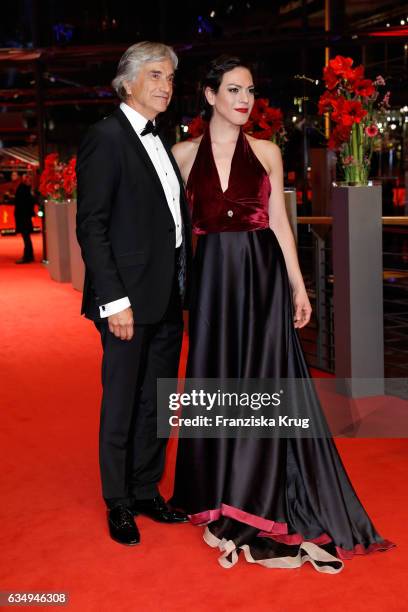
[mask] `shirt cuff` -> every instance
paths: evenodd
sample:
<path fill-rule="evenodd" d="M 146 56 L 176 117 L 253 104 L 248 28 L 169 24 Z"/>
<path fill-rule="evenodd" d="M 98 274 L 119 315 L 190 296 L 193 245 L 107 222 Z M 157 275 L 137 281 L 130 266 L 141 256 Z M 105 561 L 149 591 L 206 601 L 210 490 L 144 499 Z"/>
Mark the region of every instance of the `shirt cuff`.
<path fill-rule="evenodd" d="M 122 311 L 131 306 L 130 301 L 128 297 L 124 297 L 108 303 L 99 307 L 100 315 L 101 318 L 106 318 L 110 316 L 118 313 Z"/>

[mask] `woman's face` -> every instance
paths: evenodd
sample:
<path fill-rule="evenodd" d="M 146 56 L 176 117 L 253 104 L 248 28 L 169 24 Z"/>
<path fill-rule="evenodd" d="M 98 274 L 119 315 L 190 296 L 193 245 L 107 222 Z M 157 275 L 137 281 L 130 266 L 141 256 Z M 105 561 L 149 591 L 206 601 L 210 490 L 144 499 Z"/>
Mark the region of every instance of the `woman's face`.
<path fill-rule="evenodd" d="M 244 125 L 247 121 L 251 112 L 254 102 L 254 88 L 252 76 L 249 70 L 243 67 L 237 67 L 232 70 L 224 74 L 219 88 L 217 94 L 208 87 L 205 92 L 207 100 L 213 107 L 213 113 L 219 115 L 236 125 Z"/>

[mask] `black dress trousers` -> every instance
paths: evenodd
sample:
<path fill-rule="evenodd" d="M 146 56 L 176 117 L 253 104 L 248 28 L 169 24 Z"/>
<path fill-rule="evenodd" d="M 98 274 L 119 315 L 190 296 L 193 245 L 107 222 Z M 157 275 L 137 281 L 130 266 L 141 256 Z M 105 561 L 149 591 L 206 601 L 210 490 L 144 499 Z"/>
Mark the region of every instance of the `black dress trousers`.
<path fill-rule="evenodd" d="M 129 341 L 118 339 L 109 330 L 107 319 L 97 322 L 103 345 L 102 377 L 103 391 L 100 427 L 100 447 L 99 455 L 103 496 L 109 509 L 121 504 L 129 506 L 133 499 L 150 499 L 158 495 L 158 484 L 163 474 L 167 439 L 157 437 L 157 378 L 177 378 L 183 331 L 182 311 L 177 276 L 175 271 L 171 294 L 166 312 L 160 323 L 135 325 L 133 339 Z M 177 258 L 180 249 L 175 249 Z"/>

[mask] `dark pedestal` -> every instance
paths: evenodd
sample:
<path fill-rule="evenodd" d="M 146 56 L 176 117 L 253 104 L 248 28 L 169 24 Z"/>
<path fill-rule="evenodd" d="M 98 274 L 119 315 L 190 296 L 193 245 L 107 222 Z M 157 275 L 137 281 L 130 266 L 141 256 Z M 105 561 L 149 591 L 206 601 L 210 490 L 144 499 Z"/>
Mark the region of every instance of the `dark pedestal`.
<path fill-rule="evenodd" d="M 334 316 L 335 344 L 335 371 L 340 390 L 353 397 L 379 395 L 384 393 L 384 350 L 383 327 L 383 302 L 382 221 L 381 186 L 345 187 L 333 187 L 332 213 L 333 217 Z"/>

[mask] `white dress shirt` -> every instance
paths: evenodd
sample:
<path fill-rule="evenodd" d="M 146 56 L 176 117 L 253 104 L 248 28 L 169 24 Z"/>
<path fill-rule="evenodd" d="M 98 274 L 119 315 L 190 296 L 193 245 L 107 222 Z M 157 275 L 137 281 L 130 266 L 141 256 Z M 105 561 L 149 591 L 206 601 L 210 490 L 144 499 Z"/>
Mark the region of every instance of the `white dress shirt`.
<path fill-rule="evenodd" d="M 182 242 L 182 223 L 180 205 L 180 185 L 171 162 L 165 149 L 159 137 L 155 136 L 151 133 L 141 136 L 141 133 L 145 127 L 147 122 L 146 118 L 122 101 L 120 108 L 131 124 L 149 156 L 160 179 L 175 226 L 175 247 L 178 248 Z M 99 307 L 101 319 L 117 313 L 132 305 L 128 297 L 124 297 Z"/>

